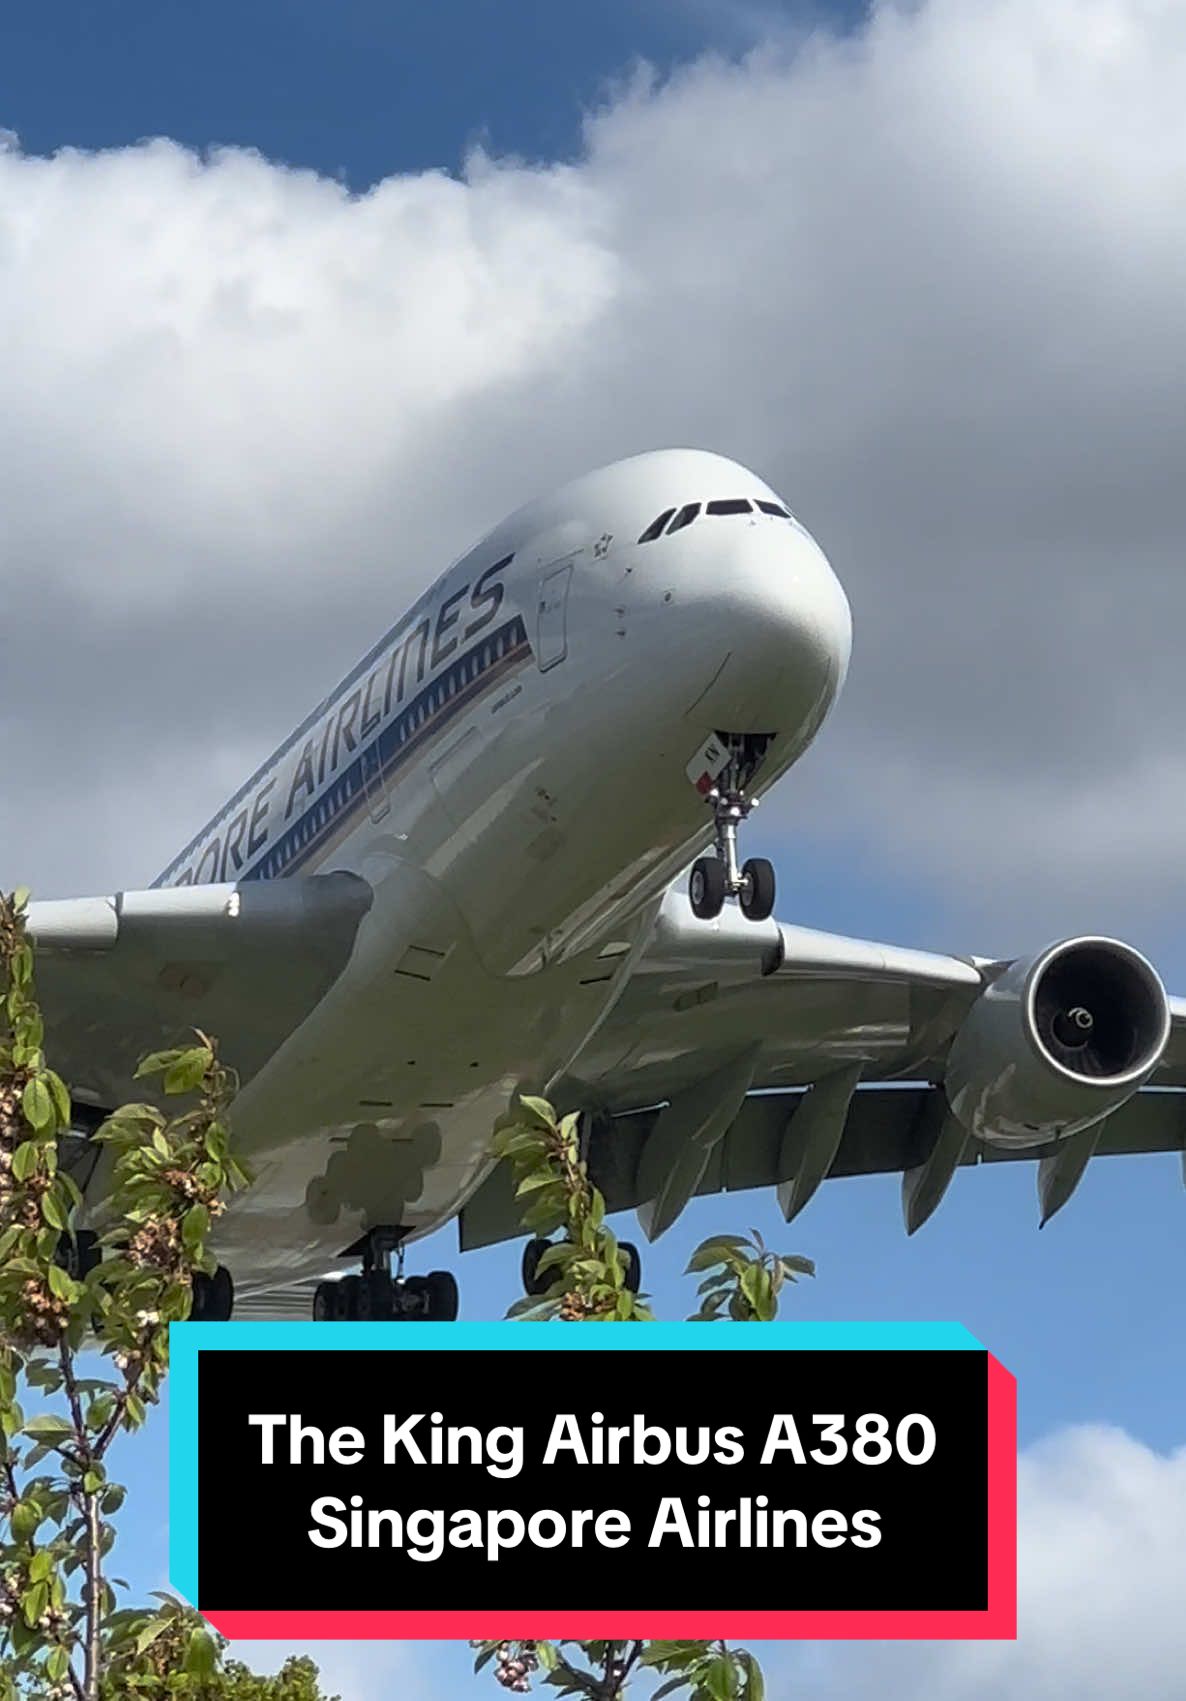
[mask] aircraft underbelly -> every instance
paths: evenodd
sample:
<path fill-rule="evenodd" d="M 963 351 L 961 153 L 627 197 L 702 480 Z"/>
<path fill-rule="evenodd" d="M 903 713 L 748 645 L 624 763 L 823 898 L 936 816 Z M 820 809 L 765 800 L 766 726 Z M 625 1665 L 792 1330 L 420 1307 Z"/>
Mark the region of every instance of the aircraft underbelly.
<path fill-rule="evenodd" d="M 492 976 L 480 961 L 464 918 L 440 881 L 376 846 L 372 836 L 358 866 L 376 892 L 349 969 L 325 1000 L 241 1094 L 234 1111 L 239 1148 L 256 1173 L 256 1184 L 223 1222 L 217 1243 L 244 1293 L 323 1270 L 368 1227 L 383 1223 L 423 1234 L 455 1214 L 488 1170 L 490 1130 L 516 1090 L 541 1091 L 580 1046 L 614 996 L 625 963 L 577 959 L 535 975 L 505 979 Z"/>

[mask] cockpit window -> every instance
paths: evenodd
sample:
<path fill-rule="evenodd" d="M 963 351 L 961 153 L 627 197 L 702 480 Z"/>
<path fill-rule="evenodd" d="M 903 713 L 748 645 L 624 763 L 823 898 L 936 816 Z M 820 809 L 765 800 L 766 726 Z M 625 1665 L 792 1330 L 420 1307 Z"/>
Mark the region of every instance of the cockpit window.
<path fill-rule="evenodd" d="M 641 544 L 653 541 L 663 534 L 669 536 L 689 526 L 702 514 L 716 516 L 736 516 L 753 513 L 754 505 L 748 498 L 728 498 L 687 504 L 678 509 L 668 508 L 656 517 L 640 535 L 637 541 Z M 766 513 L 787 519 L 791 517 L 785 508 L 774 502 L 755 499 L 757 507 Z"/>
<path fill-rule="evenodd" d="M 640 544 L 652 541 L 660 535 L 675 512 L 674 508 L 669 508 L 663 512 L 643 531 L 638 540 Z"/>
<path fill-rule="evenodd" d="M 700 512 L 701 504 L 697 502 L 685 505 L 676 514 L 667 529 L 667 535 L 671 535 L 692 523 Z"/>

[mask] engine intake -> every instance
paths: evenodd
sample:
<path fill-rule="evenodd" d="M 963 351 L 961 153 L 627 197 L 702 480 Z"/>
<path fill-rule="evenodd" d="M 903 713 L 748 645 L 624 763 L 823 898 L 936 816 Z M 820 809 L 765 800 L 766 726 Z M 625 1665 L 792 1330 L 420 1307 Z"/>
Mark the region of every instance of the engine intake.
<path fill-rule="evenodd" d="M 1085 937 L 1054 944 L 1035 957 L 1009 966 L 978 998 L 952 1042 L 945 1072 L 945 1087 L 952 1110 L 968 1132 L 998 1146 L 1029 1146 L 1068 1135 L 1096 1122 L 1120 1106 L 1147 1081 L 1162 1056 L 1170 1032 L 1170 1010 L 1164 988 L 1152 965 L 1130 946 L 1109 938 Z"/>

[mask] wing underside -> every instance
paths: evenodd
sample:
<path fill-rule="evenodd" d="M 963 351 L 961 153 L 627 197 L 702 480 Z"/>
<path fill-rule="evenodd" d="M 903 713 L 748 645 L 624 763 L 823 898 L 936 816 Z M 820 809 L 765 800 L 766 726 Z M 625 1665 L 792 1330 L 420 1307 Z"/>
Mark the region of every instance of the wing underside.
<path fill-rule="evenodd" d="M 31 904 L 28 924 L 37 949 L 37 985 L 46 1023 L 47 1049 L 78 1101 L 109 1109 L 144 1090 L 134 1085 L 135 1064 L 146 1052 L 184 1040 L 196 1027 L 216 1036 L 235 1036 L 233 1061 L 241 1080 L 248 1080 L 323 997 L 347 962 L 373 894 L 366 882 L 346 872 L 269 882 L 183 887 Z"/>
<path fill-rule="evenodd" d="M 806 1090 L 749 1094 L 722 1137 L 714 1143 L 692 1195 L 699 1196 L 767 1188 L 778 1189 L 784 1206 L 788 1204 L 804 1155 L 804 1138 L 794 1133 L 794 1121 L 807 1096 Z M 827 1178 L 917 1171 L 926 1163 L 945 1107 L 941 1088 L 913 1085 L 860 1088 L 853 1095 L 840 1143 Z M 644 1152 L 665 1107 L 655 1107 L 592 1123 L 587 1150 L 591 1176 L 604 1193 L 609 1212 L 637 1209 L 648 1203 L 639 1182 Z M 1149 1090 L 1138 1095 L 1104 1124 L 1092 1156 L 1186 1152 L 1186 1092 Z M 465 1250 L 521 1235 L 520 1210 L 505 1166 L 498 1167 L 462 1213 L 460 1244 Z M 1003 1162 L 1059 1163 L 1065 1143 L 1003 1149 L 969 1137 L 956 1168 Z"/>
<path fill-rule="evenodd" d="M 612 1013 L 552 1091 L 564 1109 L 584 1111 L 589 1169 L 612 1211 L 637 1209 L 648 1235 L 663 1233 L 693 1196 L 774 1187 L 788 1220 L 803 1208 L 823 1179 L 875 1173 L 902 1174 L 904 1222 L 911 1233 L 934 1212 L 956 1170 L 987 1162 L 1035 1162 L 1040 1216 L 1044 1222 L 1067 1202 L 1093 1155 L 1183 1152 L 1186 1138 L 1186 999 L 1170 999 L 1171 1037 L 1147 1086 L 1089 1126 L 1058 1140 L 999 1142 L 970 1135 L 953 1117 L 944 1078 L 951 1043 L 983 991 L 1010 966 L 992 959 L 935 955 L 770 922 L 756 928 L 727 907 L 716 925 L 695 922 L 682 895 L 672 891 Z M 520 1233 L 505 1173 L 496 1169 L 464 1210 L 459 1232 L 464 1249 Z"/>

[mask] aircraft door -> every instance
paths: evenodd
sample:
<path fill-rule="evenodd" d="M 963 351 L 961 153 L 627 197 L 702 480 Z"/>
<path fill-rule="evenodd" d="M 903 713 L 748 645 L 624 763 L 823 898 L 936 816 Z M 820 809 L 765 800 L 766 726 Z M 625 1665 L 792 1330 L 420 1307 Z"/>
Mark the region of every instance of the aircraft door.
<path fill-rule="evenodd" d="M 567 600 L 573 567 L 573 557 L 562 562 L 550 564 L 541 575 L 537 615 L 537 637 L 536 652 L 539 671 L 546 671 L 563 660 L 567 654 L 566 615 Z"/>

